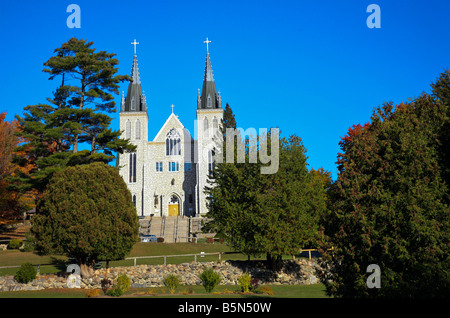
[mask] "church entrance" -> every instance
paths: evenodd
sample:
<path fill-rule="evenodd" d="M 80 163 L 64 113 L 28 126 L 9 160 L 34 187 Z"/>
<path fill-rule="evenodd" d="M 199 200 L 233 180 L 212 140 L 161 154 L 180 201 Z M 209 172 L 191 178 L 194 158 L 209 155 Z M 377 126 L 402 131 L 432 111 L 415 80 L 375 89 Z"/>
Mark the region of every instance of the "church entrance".
<path fill-rule="evenodd" d="M 179 214 L 179 200 L 177 196 L 173 195 L 172 195 L 169 201 L 168 210 L 169 217 L 170 216 L 178 216 Z"/>

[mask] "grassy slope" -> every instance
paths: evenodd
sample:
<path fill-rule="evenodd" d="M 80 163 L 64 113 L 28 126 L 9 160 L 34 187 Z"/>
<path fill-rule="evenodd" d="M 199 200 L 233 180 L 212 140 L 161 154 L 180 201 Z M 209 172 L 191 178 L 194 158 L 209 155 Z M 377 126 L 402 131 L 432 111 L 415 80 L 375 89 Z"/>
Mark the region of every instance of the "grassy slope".
<path fill-rule="evenodd" d="M 267 295 L 255 294 L 246 295 L 240 294 L 221 294 L 221 292 L 228 291 L 235 292 L 239 290 L 239 286 L 226 286 L 220 285 L 215 288 L 213 294 L 206 294 L 203 286 L 190 286 L 193 291 L 193 293 L 188 295 L 182 294 L 189 286 L 181 286 L 177 289 L 175 295 L 170 295 L 167 289 L 161 288 L 156 288 L 150 289 L 146 288 L 140 289 L 132 289 L 125 295 L 121 298 L 127 297 L 166 298 L 273 298 L 326 298 L 324 285 L 320 284 L 315 285 L 269 285 L 273 290 L 274 294 L 271 296 Z M 85 298 L 87 290 L 81 289 L 47 289 L 49 290 L 35 291 L 5 292 L 0 292 L 0 298 Z M 153 295 L 146 293 L 152 289 Z M 103 295 L 102 290 L 99 295 Z"/>
<path fill-rule="evenodd" d="M 127 256 L 128 257 L 167 255 L 193 254 L 203 252 L 207 253 L 222 252 L 232 252 L 231 248 L 224 244 L 218 244 L 200 243 L 196 244 L 192 243 L 136 243 L 133 248 Z M 16 250 L 9 250 L 5 251 L 0 251 L 0 266 L 9 266 L 20 265 L 26 262 L 29 262 L 35 265 L 42 264 L 54 264 L 47 266 L 41 266 L 41 273 L 53 273 L 65 270 L 66 262 L 67 258 L 63 256 L 54 256 L 52 255 L 40 256 L 32 252 L 23 252 Z M 187 257 L 167 258 L 167 263 L 175 263 L 190 262 L 194 260 L 194 256 Z M 110 267 L 119 266 L 133 266 L 133 260 L 123 260 L 119 261 L 110 262 Z M 138 260 L 137 264 L 163 264 L 163 258 L 151 259 Z M 229 255 L 224 255 L 223 259 L 246 259 L 246 256 L 241 254 L 233 254 Z M 12 275 L 17 271 L 17 267 L 12 269 L 0 269 L 0 275 Z M 207 256 L 203 258 L 198 258 L 199 261 L 217 261 L 219 256 Z"/>

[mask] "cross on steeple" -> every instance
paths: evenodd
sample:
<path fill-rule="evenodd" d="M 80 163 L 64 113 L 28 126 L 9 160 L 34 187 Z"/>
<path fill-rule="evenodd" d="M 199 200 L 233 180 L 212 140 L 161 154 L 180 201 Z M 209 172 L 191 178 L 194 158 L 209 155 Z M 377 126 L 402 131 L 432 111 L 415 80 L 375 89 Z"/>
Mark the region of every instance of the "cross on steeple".
<path fill-rule="evenodd" d="M 172 113 L 173 115 L 173 110 L 174 106 L 172 103 L 171 107 L 172 109 Z"/>
<path fill-rule="evenodd" d="M 136 45 L 140 43 L 138 41 L 137 43 L 135 38 L 134 40 L 135 41 L 131 43 L 133 46 L 134 44 L 134 53 L 136 56 Z"/>
<path fill-rule="evenodd" d="M 209 52 L 209 48 L 208 44 L 212 42 L 208 40 L 208 39 L 207 37 L 206 41 L 203 42 L 206 43 L 207 47 L 207 52 Z"/>

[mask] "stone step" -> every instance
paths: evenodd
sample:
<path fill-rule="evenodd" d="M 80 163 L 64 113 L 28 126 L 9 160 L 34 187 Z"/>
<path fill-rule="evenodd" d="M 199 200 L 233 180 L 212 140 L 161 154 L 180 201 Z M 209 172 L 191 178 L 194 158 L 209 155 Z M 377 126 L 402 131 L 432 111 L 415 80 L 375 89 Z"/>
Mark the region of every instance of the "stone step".
<path fill-rule="evenodd" d="M 188 241 L 187 236 L 192 235 L 192 233 L 189 233 L 189 218 L 172 216 L 169 216 L 164 218 L 156 217 L 149 219 L 140 220 L 141 230 L 141 234 L 147 234 L 154 235 L 158 237 L 164 237 L 165 242 L 175 242 L 175 240 L 178 242 L 182 241 L 184 242 Z"/>

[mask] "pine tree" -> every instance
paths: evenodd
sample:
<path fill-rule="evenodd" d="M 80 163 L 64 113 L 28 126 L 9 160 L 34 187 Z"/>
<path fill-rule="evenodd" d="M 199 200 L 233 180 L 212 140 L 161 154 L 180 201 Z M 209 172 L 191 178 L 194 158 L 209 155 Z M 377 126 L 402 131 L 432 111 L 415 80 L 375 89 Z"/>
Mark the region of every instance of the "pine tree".
<path fill-rule="evenodd" d="M 127 140 L 119 139 L 120 131 L 109 128 L 112 118 L 107 114 L 116 112 L 113 94 L 118 94 L 118 82 L 129 80 L 128 76 L 116 75 L 118 62 L 114 54 L 103 51 L 98 52 L 92 47 L 93 42 L 72 38 L 54 51 L 57 54 L 44 63 L 44 72 L 50 74 L 50 81 L 57 78 L 61 80 L 52 97 L 47 99 L 50 104 L 38 104 L 25 107 L 25 113 L 23 118 L 16 116 L 22 130 L 20 135 L 28 141 L 17 149 L 25 152 L 25 156 L 15 158 L 15 162 L 21 165 L 32 162 L 37 167 L 28 174 L 23 174 L 16 177 L 16 181 L 21 181 L 20 189 L 25 190 L 33 188 L 41 191 L 45 188 L 53 174 L 68 166 L 98 162 L 108 163 L 114 159 L 114 153 L 134 150 L 135 146 L 131 145 Z M 79 144 L 90 144 L 90 150 L 80 150 Z"/>

